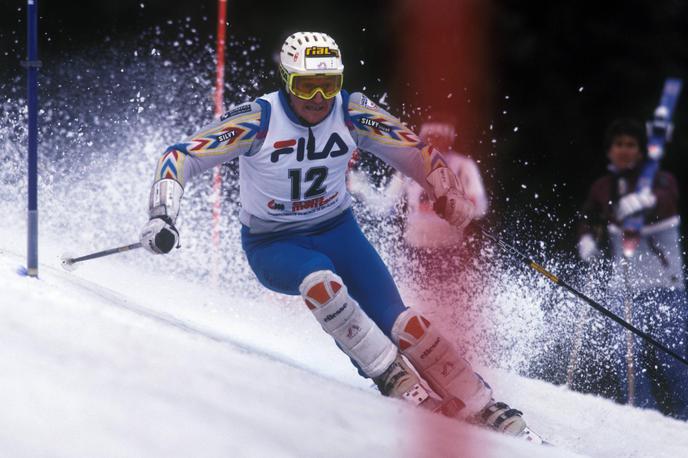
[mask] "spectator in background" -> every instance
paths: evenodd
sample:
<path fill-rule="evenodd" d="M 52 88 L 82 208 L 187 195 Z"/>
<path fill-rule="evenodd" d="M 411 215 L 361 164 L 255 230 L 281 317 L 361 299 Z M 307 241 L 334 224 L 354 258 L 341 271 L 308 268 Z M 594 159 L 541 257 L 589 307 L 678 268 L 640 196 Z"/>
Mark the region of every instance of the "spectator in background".
<path fill-rule="evenodd" d="M 609 172 L 593 183 L 582 210 L 584 219 L 580 225 L 578 248 L 580 257 L 589 263 L 607 251 L 611 262 L 610 294 L 630 306 L 630 320 L 636 326 L 652 335 L 677 353 L 686 356 L 688 347 L 688 306 L 683 275 L 683 263 L 679 241 L 678 186 L 672 174 L 662 170 L 657 171 L 650 192 L 635 192 L 636 183 L 647 158 L 645 150 L 646 136 L 644 127 L 634 120 L 618 119 L 610 125 L 605 135 L 606 150 L 610 162 Z M 632 342 L 633 364 L 628 366 L 623 356 L 625 349 L 613 359 L 620 364 L 616 371 L 622 400 L 640 407 L 651 408 L 684 420 L 688 419 L 688 370 L 670 356 L 639 339 Z M 623 222 L 628 216 L 644 215 L 644 225 L 638 233 L 623 233 Z M 603 228 L 609 248 L 600 250 L 599 231 L 594 228 Z M 627 243 L 624 253 L 624 242 L 634 241 L 635 249 L 631 252 Z M 615 326 L 612 331 L 618 335 L 623 331 Z"/>

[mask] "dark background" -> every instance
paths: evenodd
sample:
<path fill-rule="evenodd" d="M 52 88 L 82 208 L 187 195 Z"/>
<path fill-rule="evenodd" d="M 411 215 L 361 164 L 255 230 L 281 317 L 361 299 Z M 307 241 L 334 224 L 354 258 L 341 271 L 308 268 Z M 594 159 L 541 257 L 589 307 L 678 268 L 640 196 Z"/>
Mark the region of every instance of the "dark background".
<path fill-rule="evenodd" d="M 363 89 L 373 97 L 385 95 L 391 112 L 416 125 L 435 108 L 457 112 L 468 134 L 460 136 L 459 149 L 480 160 L 496 215 L 503 220 L 518 217 L 532 221 L 534 237 L 556 230 L 554 249 L 571 249 L 575 241 L 575 215 L 591 182 L 605 171 L 606 159 L 602 144 L 604 128 L 618 115 L 647 120 L 657 104 L 664 79 L 668 76 L 688 77 L 688 1 L 658 1 L 590 2 L 575 0 L 536 2 L 502 0 L 298 1 L 228 1 L 229 37 L 257 37 L 268 60 L 288 33 L 299 30 L 319 30 L 333 35 L 342 49 L 346 67 L 345 84 L 351 91 Z M 40 54 L 45 64 L 41 72 L 50 72 L 51 66 L 69 65 L 71 53 L 106 43 L 135 43 L 146 31 L 169 20 L 188 19 L 214 46 L 216 2 L 211 0 L 176 2 L 161 0 L 125 0 L 52 2 L 40 1 Z M 25 2 L 2 0 L 0 11 L 0 75 L 4 80 L 23 77 Z M 663 164 L 684 183 L 688 180 L 688 92 L 685 88 L 675 116 L 676 133 Z M 436 65 L 426 66 L 422 53 L 437 50 Z M 238 49 L 229 49 L 228 63 L 242 58 Z M 686 199 L 682 200 L 682 216 L 687 215 Z M 456 79 L 447 81 L 445 69 Z M 425 28 L 413 25 L 425 21 Z"/>

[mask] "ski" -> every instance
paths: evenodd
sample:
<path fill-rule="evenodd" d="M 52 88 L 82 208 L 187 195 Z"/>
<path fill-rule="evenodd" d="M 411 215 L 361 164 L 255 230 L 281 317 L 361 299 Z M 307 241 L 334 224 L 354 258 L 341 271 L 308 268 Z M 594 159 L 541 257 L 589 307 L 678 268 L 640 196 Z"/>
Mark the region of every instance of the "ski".
<path fill-rule="evenodd" d="M 672 118 L 682 87 L 682 80 L 678 78 L 666 78 L 659 105 L 655 110 L 653 119 L 646 123 L 648 138 L 647 148 L 648 158 L 643 167 L 635 187 L 635 192 L 641 192 L 651 190 L 653 180 L 659 168 L 659 163 L 663 156 L 666 144 L 670 141 L 673 130 Z M 624 220 L 623 225 L 624 238 L 623 245 L 624 254 L 628 257 L 634 253 L 639 243 L 639 232 L 645 222 L 642 214 L 635 216 L 630 216 Z"/>

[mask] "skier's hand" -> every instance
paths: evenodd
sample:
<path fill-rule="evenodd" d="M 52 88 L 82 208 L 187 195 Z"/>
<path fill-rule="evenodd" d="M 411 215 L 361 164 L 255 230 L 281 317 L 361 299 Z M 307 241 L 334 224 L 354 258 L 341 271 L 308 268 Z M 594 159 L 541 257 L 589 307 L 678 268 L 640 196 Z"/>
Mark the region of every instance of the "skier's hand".
<path fill-rule="evenodd" d="M 142 230 L 140 237 L 141 242 L 143 247 L 150 252 L 156 254 L 165 254 L 170 252 L 174 247 L 178 247 L 179 243 L 179 234 L 172 221 L 168 216 L 152 217 L 146 224 Z"/>
<path fill-rule="evenodd" d="M 448 191 L 446 195 L 439 197 L 433 204 L 433 208 L 436 213 L 453 225 L 460 229 L 465 228 L 475 216 L 475 206 L 472 201 L 467 198 L 457 190 L 452 189 Z"/>
<path fill-rule="evenodd" d="M 628 194 L 623 197 L 619 200 L 616 212 L 616 217 L 618 221 L 622 221 L 629 216 L 646 209 L 654 207 L 657 200 L 655 194 L 653 194 L 649 188 L 641 191 Z"/>
<path fill-rule="evenodd" d="M 581 237 L 578 243 L 578 250 L 580 258 L 585 262 L 589 262 L 596 258 L 600 256 L 600 252 L 594 239 L 591 234 L 586 234 Z"/>

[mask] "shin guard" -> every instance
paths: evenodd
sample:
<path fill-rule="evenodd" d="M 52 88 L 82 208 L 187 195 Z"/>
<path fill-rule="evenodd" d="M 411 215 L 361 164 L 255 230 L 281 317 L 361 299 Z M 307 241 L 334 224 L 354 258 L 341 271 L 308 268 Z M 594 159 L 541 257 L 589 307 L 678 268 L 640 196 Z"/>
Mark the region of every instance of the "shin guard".
<path fill-rule="evenodd" d="M 456 399 L 463 404 L 456 417 L 465 418 L 474 415 L 486 406 L 491 398 L 491 389 L 473 370 L 468 362 L 459 355 L 457 350 L 437 330 L 426 318 L 411 309 L 407 309 L 395 321 L 392 331 L 392 337 L 403 353 L 411 362 L 414 367 L 435 392 L 445 400 Z"/>
<path fill-rule="evenodd" d="M 365 314 L 357 302 L 349 296 L 347 289 L 340 277 L 330 271 L 325 270 L 312 273 L 305 278 L 301 284 L 299 290 L 307 305 L 326 332 L 335 339 L 338 345 L 360 368 L 369 377 L 374 378 L 379 376 L 387 370 L 395 359 L 397 354 L 397 348 L 375 323 Z"/>

